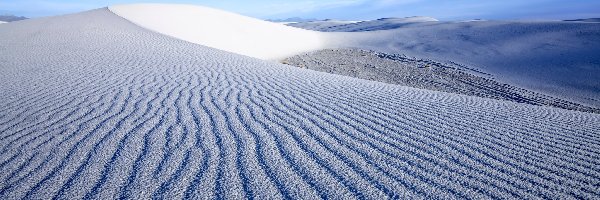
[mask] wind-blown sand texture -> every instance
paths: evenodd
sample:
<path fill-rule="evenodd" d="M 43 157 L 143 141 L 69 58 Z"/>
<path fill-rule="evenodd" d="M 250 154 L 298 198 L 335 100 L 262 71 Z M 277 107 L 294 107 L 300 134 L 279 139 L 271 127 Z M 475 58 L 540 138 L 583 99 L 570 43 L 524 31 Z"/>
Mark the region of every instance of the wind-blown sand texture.
<path fill-rule="evenodd" d="M 77 14 L 36 19 L 0 25 L 0 199 L 23 199 L 206 198 L 221 197 L 225 198 L 376 199 L 405 197 L 422 198 L 599 198 L 600 168 L 600 115 L 416 89 L 300 69 L 222 51 L 176 39 L 139 27 L 104 8 Z"/>

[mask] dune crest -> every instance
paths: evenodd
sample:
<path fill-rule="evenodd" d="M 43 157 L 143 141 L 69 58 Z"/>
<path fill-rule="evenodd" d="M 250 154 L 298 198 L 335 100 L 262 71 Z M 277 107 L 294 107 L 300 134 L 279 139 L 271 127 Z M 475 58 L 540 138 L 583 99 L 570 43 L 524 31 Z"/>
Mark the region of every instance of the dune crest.
<path fill-rule="evenodd" d="M 211 8 L 189 5 L 167 4 L 132 4 L 108 7 L 110 11 L 144 28 L 190 42 L 264 60 L 276 60 L 304 52 L 322 49 L 324 44 L 323 34 L 314 31 L 310 31 L 261 20 Z"/>

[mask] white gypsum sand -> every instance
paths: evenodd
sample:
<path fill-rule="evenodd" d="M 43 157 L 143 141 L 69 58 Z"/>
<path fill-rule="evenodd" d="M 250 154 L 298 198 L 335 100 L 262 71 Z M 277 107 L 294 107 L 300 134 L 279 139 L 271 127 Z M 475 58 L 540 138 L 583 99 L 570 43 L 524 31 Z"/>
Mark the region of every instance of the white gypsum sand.
<path fill-rule="evenodd" d="M 104 8 L 76 14 L 28 20 L 0 27 L 0 131 L 0 199 L 76 199 L 153 198 L 176 199 L 245 198 L 335 199 L 434 198 L 598 198 L 597 184 L 600 180 L 600 159 L 599 115 L 397 86 L 290 67 L 183 41 L 137 26 Z"/>
<path fill-rule="evenodd" d="M 114 6 L 108 8 L 113 12 L 142 27 L 183 40 L 227 51 L 261 59 L 274 60 L 280 59 L 300 53 L 324 48 L 325 41 L 322 35 L 317 32 L 291 27 L 276 23 L 256 19 L 211 8 L 188 5 L 166 4 L 134 4 Z"/>
<path fill-rule="evenodd" d="M 499 81 L 519 87 L 594 107 L 600 107 L 600 84 L 598 80 L 600 57 L 600 23 L 554 22 L 503 22 L 487 21 L 452 23 L 440 22 L 428 17 L 390 18 L 355 23 L 341 26 L 351 28 L 346 31 L 357 30 L 385 30 L 347 33 L 329 33 L 304 30 L 204 7 L 187 5 L 151 4 L 134 4 L 109 7 L 111 11 L 142 27 L 186 41 L 252 57 L 270 60 L 279 60 L 301 53 L 329 48 L 355 48 L 372 50 L 394 54 L 398 53 L 430 59 L 442 62 L 450 61 L 467 65 L 490 74 Z"/>
<path fill-rule="evenodd" d="M 534 91 L 600 108 L 600 83 L 599 79 L 600 69 L 600 23 L 554 22 L 517 22 L 483 21 L 481 22 L 444 23 L 415 26 L 383 31 L 379 31 L 348 33 L 337 33 L 340 43 L 350 47 L 372 50 L 389 53 L 398 53 L 445 62 L 451 61 L 464 64 L 490 74 L 499 81 Z"/>

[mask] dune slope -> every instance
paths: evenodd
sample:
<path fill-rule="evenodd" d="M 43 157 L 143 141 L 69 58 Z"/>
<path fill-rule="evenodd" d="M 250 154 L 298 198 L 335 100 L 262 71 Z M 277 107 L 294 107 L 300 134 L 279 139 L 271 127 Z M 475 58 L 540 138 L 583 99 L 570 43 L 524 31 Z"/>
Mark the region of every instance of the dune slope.
<path fill-rule="evenodd" d="M 200 6 L 169 4 L 133 4 L 127 5 L 111 6 L 109 9 L 116 14 L 123 17 L 136 24 L 145 28 L 180 39 L 199 44 L 260 59 L 275 60 L 280 59 L 300 53 L 315 50 L 322 49 L 325 42 L 320 33 L 269 22 L 219 10 Z"/>
<path fill-rule="evenodd" d="M 600 108 L 591 107 L 524 89 L 494 80 L 486 74 L 465 66 L 452 63 L 442 63 L 420 58 L 413 58 L 403 55 L 353 49 L 328 49 L 298 55 L 286 59 L 281 63 L 307 69 L 376 81 L 393 84 L 431 90 L 489 98 L 543 106 L 549 106 L 566 109 L 600 114 Z"/>
<path fill-rule="evenodd" d="M 600 68 L 600 23 L 550 22 L 502 22 L 486 21 L 455 23 L 439 22 L 429 17 L 390 18 L 354 23 L 326 28 L 310 23 L 306 26 L 323 31 L 367 31 L 365 32 L 341 32 L 331 33 L 311 31 L 255 19 L 223 11 L 198 6 L 162 4 L 134 4 L 109 7 L 111 11 L 142 27 L 186 41 L 256 58 L 271 60 L 280 60 L 303 53 L 331 48 L 354 48 L 372 50 L 393 54 L 404 54 L 444 62 L 450 61 L 466 65 L 492 75 L 501 82 L 593 107 L 600 108 L 600 84 L 599 80 Z"/>
<path fill-rule="evenodd" d="M 139 27 L 105 9 L 100 9 L 77 14 L 29 20 L 0 26 L 0 195 L 0 199 L 24 199 L 205 198 L 218 197 L 235 199 L 244 197 L 309 199 L 328 198 L 332 199 L 428 198 L 599 198 L 600 166 L 600 115 L 421 90 L 294 68 L 226 52 L 172 38 Z"/>
<path fill-rule="evenodd" d="M 338 33 L 337 37 L 344 46 L 372 50 L 389 53 L 396 53 L 436 60 L 442 62 L 451 61 L 467 65 L 493 75 L 496 79 L 506 83 L 553 96 L 600 108 L 600 53 L 600 23 L 552 22 L 506 22 L 484 21 L 482 22 L 441 23 L 401 28 L 385 31 L 350 33 Z"/>

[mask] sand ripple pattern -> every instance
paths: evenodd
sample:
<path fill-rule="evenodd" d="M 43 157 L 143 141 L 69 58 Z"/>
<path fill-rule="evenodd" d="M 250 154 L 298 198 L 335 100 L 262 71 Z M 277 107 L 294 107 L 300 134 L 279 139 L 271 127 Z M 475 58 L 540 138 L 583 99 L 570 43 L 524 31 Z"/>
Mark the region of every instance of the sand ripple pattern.
<path fill-rule="evenodd" d="M 138 27 L 104 9 L 78 14 L 31 20 L 6 24 L 0 27 L 0 183 L 0 199 L 162 199 L 185 198 L 327 199 L 468 198 L 571 198 L 600 199 L 600 115 L 408 88 L 295 68 L 228 53 L 170 38 Z"/>

